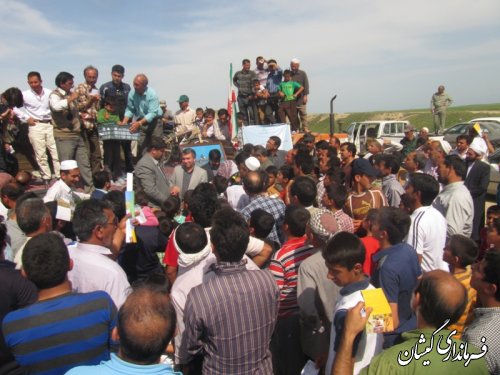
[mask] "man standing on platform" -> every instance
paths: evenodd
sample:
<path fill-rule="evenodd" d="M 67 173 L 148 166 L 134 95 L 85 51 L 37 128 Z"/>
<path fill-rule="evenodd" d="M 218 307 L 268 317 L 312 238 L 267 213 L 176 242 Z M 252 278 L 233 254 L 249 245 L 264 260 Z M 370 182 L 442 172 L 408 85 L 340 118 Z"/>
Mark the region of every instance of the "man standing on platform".
<path fill-rule="evenodd" d="M 100 87 L 101 107 L 104 107 L 105 100 L 112 99 L 116 112 L 119 116 L 120 120 L 123 120 L 127 105 L 128 95 L 131 90 L 130 85 L 122 81 L 124 76 L 125 68 L 121 65 L 114 65 L 112 68 L 112 80 L 104 84 Z M 113 173 L 113 177 L 120 177 L 121 164 L 120 151 L 120 144 L 123 150 L 125 161 L 125 168 L 126 172 L 133 172 L 134 168 L 132 162 L 131 141 L 108 140 L 103 142 L 104 152 L 104 163 Z"/>
<path fill-rule="evenodd" d="M 194 130 L 195 127 L 196 113 L 193 109 L 190 108 L 189 103 L 189 97 L 186 95 L 181 95 L 178 100 L 179 105 L 180 109 L 175 113 L 174 121 L 176 129 L 176 133 L 183 133 Z"/>
<path fill-rule="evenodd" d="M 436 134 L 441 134 L 445 128 L 445 124 L 447 107 L 452 104 L 453 100 L 445 91 L 445 87 L 442 85 L 438 87 L 437 92 L 432 95 L 431 102 L 431 111 L 434 117 L 434 121 L 435 131 Z"/>
<path fill-rule="evenodd" d="M 244 117 L 244 124 L 248 125 L 250 120 L 255 121 L 253 112 L 249 100 L 249 96 L 253 96 L 253 80 L 257 79 L 256 73 L 250 69 L 251 64 L 249 59 L 245 59 L 241 62 L 243 67 L 241 71 L 236 72 L 233 78 L 233 83 L 238 89 L 238 98 L 237 96 L 239 110 L 243 113 Z"/>
<path fill-rule="evenodd" d="M 140 158 L 149 146 L 153 136 L 162 136 L 162 123 L 161 119 L 163 112 L 160 107 L 158 97 L 156 93 L 152 88 L 148 87 L 148 78 L 143 74 L 139 74 L 134 78 L 133 85 L 134 89 L 130 91 L 124 117 L 122 121 L 122 125 L 128 124 L 131 119 L 130 133 L 140 132 L 137 156 Z"/>
<path fill-rule="evenodd" d="M 307 105 L 309 93 L 309 84 L 307 74 L 303 70 L 299 70 L 300 64 L 300 60 L 296 58 L 291 60 L 290 68 L 292 73 L 291 76 L 291 80 L 299 83 L 304 89 L 302 93 L 297 96 L 297 101 L 296 106 L 297 110 L 300 120 L 300 127 L 303 132 L 308 132 L 307 111 Z"/>
<path fill-rule="evenodd" d="M 96 118 L 99 107 L 100 96 L 96 84 L 98 77 L 98 69 L 89 64 L 84 70 L 84 76 L 85 82 L 80 84 L 76 87 L 75 92 L 78 93 L 77 104 L 83 127 L 83 133 L 86 137 L 90 156 L 90 161 L 92 173 L 94 174 L 102 169 L 102 158 L 99 140 L 99 137 L 96 125 Z"/>
<path fill-rule="evenodd" d="M 28 136 L 34 150 L 36 160 L 39 166 L 41 177 L 47 186 L 51 178 L 51 173 L 48 162 L 47 149 L 51 155 L 55 178 L 59 178 L 60 174 L 60 165 L 54 135 L 54 129 L 51 123 L 51 113 L 49 105 L 49 98 L 51 91 L 43 87 L 40 73 L 33 71 L 28 73 L 28 82 L 30 89 L 23 92 L 24 106 L 24 110 L 14 107 L 14 111 L 16 115 L 22 122 L 26 122 L 29 126 L 29 131 Z"/>
<path fill-rule="evenodd" d="M 74 85 L 74 76 L 66 72 L 61 72 L 56 76 L 55 83 L 57 87 L 49 96 L 49 102 L 54 130 L 54 136 L 60 161 L 61 160 L 75 160 L 78 164 L 83 182 L 87 191 L 93 190 L 93 183 L 89 160 L 88 150 L 83 137 L 77 104 L 78 93 L 70 91 Z"/>

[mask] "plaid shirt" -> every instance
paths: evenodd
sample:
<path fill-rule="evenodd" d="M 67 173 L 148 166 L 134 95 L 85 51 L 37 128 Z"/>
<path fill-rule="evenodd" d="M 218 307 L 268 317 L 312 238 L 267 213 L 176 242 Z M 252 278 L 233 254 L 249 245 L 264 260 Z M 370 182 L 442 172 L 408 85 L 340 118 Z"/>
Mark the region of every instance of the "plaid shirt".
<path fill-rule="evenodd" d="M 247 221 L 250 219 L 251 213 L 255 210 L 260 208 L 267 212 L 271 214 L 275 220 L 273 228 L 267 238 L 269 240 L 274 241 L 281 245 L 283 237 L 283 235 L 281 232 L 281 228 L 284 221 L 285 209 L 286 207 L 284 203 L 281 199 L 270 197 L 262 195 L 258 195 L 250 198 L 250 203 L 245 207 L 241 210 L 241 214 L 244 216 Z"/>
<path fill-rule="evenodd" d="M 480 349 L 485 343 L 488 346 L 488 350 L 485 356 L 489 372 L 493 374 L 500 373 L 500 307 L 483 307 L 483 308 L 474 308 L 474 319 L 470 325 L 465 330 L 461 339 L 471 344 Z M 485 342 L 481 340 L 485 338 Z"/>
<path fill-rule="evenodd" d="M 249 271 L 245 269 L 245 262 L 235 263 L 220 262 L 210 266 L 217 276 L 192 289 L 187 298 L 184 317 L 187 349 L 191 355 L 202 353 L 204 357 L 202 374 L 272 374 L 272 364 L 269 346 L 276 321 L 279 301 L 279 292 L 270 272 L 265 270 Z"/>

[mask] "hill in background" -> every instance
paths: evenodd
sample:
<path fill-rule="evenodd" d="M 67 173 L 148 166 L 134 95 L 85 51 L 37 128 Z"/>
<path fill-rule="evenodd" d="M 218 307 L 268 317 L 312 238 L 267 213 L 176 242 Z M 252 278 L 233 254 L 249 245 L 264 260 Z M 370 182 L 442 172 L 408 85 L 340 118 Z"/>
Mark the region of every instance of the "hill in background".
<path fill-rule="evenodd" d="M 345 131 L 352 122 L 357 122 L 373 120 L 389 120 L 394 119 L 410 121 L 417 129 L 425 126 L 429 128 L 432 133 L 434 129 L 433 118 L 429 108 L 425 109 L 414 109 L 398 111 L 386 111 L 362 112 L 335 114 L 335 132 L 339 132 L 339 124 L 341 128 L 341 131 Z M 447 112 L 446 124 L 448 128 L 460 122 L 467 122 L 473 118 L 484 117 L 500 117 L 500 103 L 487 104 L 450 107 Z M 309 127 L 313 132 L 329 133 L 329 114 L 309 114 Z"/>

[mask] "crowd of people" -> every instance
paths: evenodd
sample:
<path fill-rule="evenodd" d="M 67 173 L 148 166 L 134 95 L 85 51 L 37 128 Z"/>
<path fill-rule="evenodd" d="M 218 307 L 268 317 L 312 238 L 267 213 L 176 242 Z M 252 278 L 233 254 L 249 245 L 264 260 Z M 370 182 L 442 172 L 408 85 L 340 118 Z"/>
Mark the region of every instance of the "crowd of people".
<path fill-rule="evenodd" d="M 263 145 L 242 144 L 234 159 L 225 157 L 217 147 L 209 152 L 207 165 L 197 165 L 196 149 L 187 145 L 165 166 L 164 128 L 171 119 L 142 73 L 134 77 L 133 90 L 123 82 L 124 68 L 116 64 L 112 69 L 112 80 L 96 90 L 97 68 L 85 67 L 85 82 L 72 91 L 73 75 L 63 72 L 56 77 L 56 91 L 45 90 L 38 72 L 28 74 L 29 91 L 5 91 L 4 133 L 12 136 L 16 123 L 25 122 L 46 189 L 29 192 L 31 174 L 23 170 L 1 183 L 0 194 L 7 218 L 0 225 L 0 279 L 5 287 L 0 289 L 0 374 L 87 374 L 300 374 L 305 367 L 319 374 L 452 372 L 477 374 L 500 373 L 500 343 L 495 332 L 500 322 L 500 205 L 485 207 L 490 167 L 484 160 L 492 145 L 473 127 L 467 136 L 459 136 L 454 151 L 443 140 L 431 138 L 424 127 L 419 134 L 408 124 L 399 151 L 387 150 L 379 139 L 367 139 L 367 155 L 360 155 L 354 144 L 337 139 L 319 140 L 309 131 L 290 150 L 282 150 L 282 139 L 272 135 Z M 293 59 L 282 84 L 273 75 L 281 71 L 275 61 L 258 57 L 255 72 L 245 58 L 242 70 L 235 75 L 242 124 L 267 123 L 286 113 L 294 131 L 308 127 L 296 113 L 306 114 L 308 87 L 306 74 L 298 69 L 300 61 Z M 189 97 L 180 95 L 180 110 L 173 116 L 174 132 L 231 141 L 228 112 L 207 109 L 198 114 L 189 108 Z M 362 291 L 381 288 L 389 306 L 393 330 L 370 333 L 364 329 L 373 306 L 365 304 Z M 98 125 L 111 122 L 129 127 L 129 132 L 139 134 L 136 164 L 132 156 L 130 140 L 104 140 L 104 169 L 101 158 Z M 120 153 L 125 154 L 125 170 L 134 171 L 135 219 L 127 212 L 124 192 L 111 184 L 122 177 Z M 268 90 L 272 81 L 282 94 L 278 104 L 249 90 Z M 125 241 L 129 223 L 134 226 L 136 241 Z"/>
<path fill-rule="evenodd" d="M 55 77 L 55 90 L 44 88 L 41 74 L 33 70 L 26 75 L 29 89 L 22 91 L 15 87 L 10 88 L 1 94 L 0 117 L 2 124 L 2 147 L 0 157 L 0 171 L 16 174 L 18 167 L 15 151 L 20 151 L 27 157 L 39 181 L 46 186 L 59 177 L 60 160 L 77 160 L 81 170 L 82 181 L 87 191 L 92 189 L 92 175 L 104 166 L 110 170 L 114 181 L 122 181 L 125 173 L 134 171 L 134 156 L 140 157 L 149 145 L 153 136 L 160 137 L 169 132 L 176 136 L 230 142 L 241 137 L 231 125 L 231 117 L 227 109 L 197 108 L 191 109 L 188 95 L 180 95 L 178 100 L 179 108 L 175 113 L 168 109 L 164 100 L 160 100 L 145 74 L 139 74 L 134 77 L 132 87 L 124 82 L 125 68 L 117 64 L 111 68 L 111 80 L 97 87 L 99 73 L 96 67 L 89 65 L 83 69 L 84 82 L 75 86 L 75 78 L 71 73 L 61 72 Z M 299 59 L 291 59 L 290 69 L 282 70 L 273 59 L 257 57 L 255 70 L 250 70 L 250 60 L 244 59 L 241 70 L 234 75 L 233 81 L 238 90 L 237 99 L 240 111 L 234 114 L 240 126 L 251 124 L 269 124 L 289 122 L 293 131 L 307 131 L 307 104 L 309 89 L 307 74 L 301 69 Z M 100 140 L 99 130 L 105 125 L 127 126 L 130 133 L 136 135 L 137 142 L 132 144 L 127 137 Z M 124 166 L 121 158 L 121 152 L 124 157 Z"/>

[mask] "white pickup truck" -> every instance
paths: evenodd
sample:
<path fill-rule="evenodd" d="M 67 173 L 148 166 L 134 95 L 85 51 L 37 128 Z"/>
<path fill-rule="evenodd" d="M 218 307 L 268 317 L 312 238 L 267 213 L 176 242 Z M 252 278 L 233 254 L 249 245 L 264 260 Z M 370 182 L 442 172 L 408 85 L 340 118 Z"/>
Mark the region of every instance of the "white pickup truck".
<path fill-rule="evenodd" d="M 360 154 L 364 154 L 367 152 L 366 147 L 366 142 L 367 138 L 376 138 L 383 139 L 385 144 L 386 143 L 398 144 L 404 136 L 404 127 L 410 123 L 408 121 L 392 120 L 383 120 L 381 121 L 368 121 L 353 123 L 349 126 L 346 132 L 349 137 L 349 141 L 355 144 L 357 149 Z"/>

